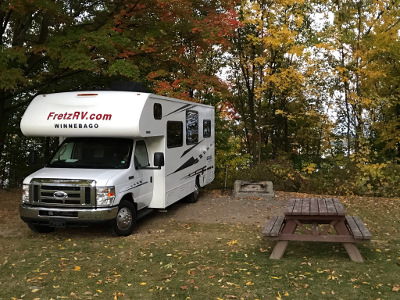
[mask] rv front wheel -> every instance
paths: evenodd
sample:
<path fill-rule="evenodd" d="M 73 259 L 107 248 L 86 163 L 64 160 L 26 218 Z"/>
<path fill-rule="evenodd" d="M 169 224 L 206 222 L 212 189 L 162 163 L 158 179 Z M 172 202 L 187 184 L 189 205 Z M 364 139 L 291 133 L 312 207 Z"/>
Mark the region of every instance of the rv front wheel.
<path fill-rule="evenodd" d="M 130 202 L 126 200 L 122 200 L 119 206 L 118 214 L 117 215 L 113 228 L 114 233 L 118 236 L 127 236 L 131 234 L 134 228 L 136 221 L 136 210 L 134 205 Z"/>

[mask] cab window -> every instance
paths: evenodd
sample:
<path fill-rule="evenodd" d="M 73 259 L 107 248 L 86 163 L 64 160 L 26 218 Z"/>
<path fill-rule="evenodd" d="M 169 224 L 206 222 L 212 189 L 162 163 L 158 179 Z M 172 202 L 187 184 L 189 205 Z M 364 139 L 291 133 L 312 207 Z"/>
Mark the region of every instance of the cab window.
<path fill-rule="evenodd" d="M 138 141 L 137 140 L 134 154 L 134 160 L 135 168 L 145 167 L 149 166 L 149 162 L 147 148 L 145 142 L 142 140 Z"/>

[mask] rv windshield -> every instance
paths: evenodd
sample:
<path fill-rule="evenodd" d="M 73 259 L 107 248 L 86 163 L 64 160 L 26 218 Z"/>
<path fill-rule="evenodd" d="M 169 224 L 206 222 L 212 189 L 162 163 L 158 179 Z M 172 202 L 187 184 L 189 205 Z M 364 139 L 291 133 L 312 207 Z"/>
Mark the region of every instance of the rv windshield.
<path fill-rule="evenodd" d="M 103 169 L 121 169 L 128 168 L 131 156 L 133 140 L 129 139 L 101 138 L 67 138 L 61 145 L 47 166 L 53 168 L 80 168 Z"/>

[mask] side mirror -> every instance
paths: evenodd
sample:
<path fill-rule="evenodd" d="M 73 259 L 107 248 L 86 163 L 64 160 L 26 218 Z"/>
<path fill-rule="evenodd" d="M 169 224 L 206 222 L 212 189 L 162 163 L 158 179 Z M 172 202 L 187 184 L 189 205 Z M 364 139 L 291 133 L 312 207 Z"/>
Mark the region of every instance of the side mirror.
<path fill-rule="evenodd" d="M 155 152 L 154 155 L 154 166 L 157 167 L 162 168 L 160 167 L 164 166 L 164 154 L 161 152 Z"/>

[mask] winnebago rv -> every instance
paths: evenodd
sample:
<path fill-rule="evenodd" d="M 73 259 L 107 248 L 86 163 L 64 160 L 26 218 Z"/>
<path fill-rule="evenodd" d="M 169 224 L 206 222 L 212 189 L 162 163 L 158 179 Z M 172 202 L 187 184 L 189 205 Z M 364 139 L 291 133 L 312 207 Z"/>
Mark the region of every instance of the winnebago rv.
<path fill-rule="evenodd" d="M 108 91 L 94 91 L 92 92 L 71 92 L 41 95 L 35 97 L 28 107 L 21 121 L 21 130 L 25 136 L 38 136 L 59 137 L 60 143 L 59 148 L 45 167 L 28 176 L 23 183 L 23 192 L 20 216 L 32 230 L 39 232 L 50 232 L 56 227 L 103 222 L 111 222 L 115 234 L 124 236 L 132 233 L 136 219 L 152 209 L 163 209 L 185 197 L 192 202 L 197 201 L 198 189 L 214 180 L 214 107 L 140 92 Z"/>

